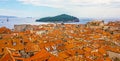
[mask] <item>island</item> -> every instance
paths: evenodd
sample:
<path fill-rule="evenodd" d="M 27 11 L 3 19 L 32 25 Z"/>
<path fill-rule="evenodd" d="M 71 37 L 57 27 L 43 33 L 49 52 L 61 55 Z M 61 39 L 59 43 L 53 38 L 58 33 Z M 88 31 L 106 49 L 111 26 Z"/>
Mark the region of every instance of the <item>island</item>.
<path fill-rule="evenodd" d="M 79 22 L 79 19 L 76 17 L 70 15 L 64 14 L 63 14 L 56 16 L 52 17 L 48 17 L 37 19 L 36 22 Z"/>

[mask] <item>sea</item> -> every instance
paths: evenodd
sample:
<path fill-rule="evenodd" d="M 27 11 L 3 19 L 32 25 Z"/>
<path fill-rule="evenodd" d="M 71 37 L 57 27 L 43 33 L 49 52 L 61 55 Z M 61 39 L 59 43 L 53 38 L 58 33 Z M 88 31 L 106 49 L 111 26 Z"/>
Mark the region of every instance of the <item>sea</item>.
<path fill-rule="evenodd" d="M 14 29 L 14 25 L 20 25 L 24 24 L 37 25 L 45 24 L 49 24 L 49 22 L 36 22 L 36 19 L 39 19 L 37 18 L 0 18 L 0 27 L 6 27 L 10 29 Z M 84 24 L 93 20 L 95 19 L 87 18 L 78 19 L 81 20 L 79 22 L 75 22 L 67 23 L 68 24 Z M 105 21 L 104 19 L 105 23 L 109 22 L 110 21 L 115 21 L 117 19 L 105 19 Z"/>

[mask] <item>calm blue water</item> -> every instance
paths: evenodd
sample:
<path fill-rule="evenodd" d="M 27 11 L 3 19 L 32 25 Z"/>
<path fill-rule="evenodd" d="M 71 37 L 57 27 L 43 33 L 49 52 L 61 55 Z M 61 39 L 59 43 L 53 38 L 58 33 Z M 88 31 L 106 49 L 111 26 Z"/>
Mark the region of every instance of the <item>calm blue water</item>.
<path fill-rule="evenodd" d="M 27 24 L 38 25 L 43 24 L 47 24 L 49 23 L 41 22 L 35 22 L 36 18 L 9 18 L 9 20 L 8 22 L 6 18 L 0 18 L 0 27 L 3 27 L 4 26 L 8 28 L 13 29 L 14 27 L 14 25 Z M 68 23 L 71 24 L 84 24 L 92 20 L 93 19 L 80 19 L 80 22 Z M 110 20 L 105 20 L 105 22 L 112 21 Z"/>
<path fill-rule="evenodd" d="M 6 18 L 0 18 L 0 27 L 4 26 L 8 28 L 13 29 L 14 27 L 14 25 L 27 24 L 39 25 L 40 24 L 46 24 L 48 23 L 40 22 L 35 22 L 36 18 L 9 18 L 9 20 L 8 22 Z"/>

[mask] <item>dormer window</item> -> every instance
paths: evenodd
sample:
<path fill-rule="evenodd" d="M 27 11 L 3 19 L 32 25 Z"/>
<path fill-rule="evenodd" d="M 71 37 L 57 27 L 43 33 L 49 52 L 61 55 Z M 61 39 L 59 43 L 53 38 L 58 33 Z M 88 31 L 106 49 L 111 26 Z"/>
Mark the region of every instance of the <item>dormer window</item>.
<path fill-rule="evenodd" d="M 49 47 L 45 47 L 46 50 L 49 51 L 50 51 L 50 48 Z"/>
<path fill-rule="evenodd" d="M 15 46 L 18 44 L 15 42 L 13 42 L 12 45 Z"/>

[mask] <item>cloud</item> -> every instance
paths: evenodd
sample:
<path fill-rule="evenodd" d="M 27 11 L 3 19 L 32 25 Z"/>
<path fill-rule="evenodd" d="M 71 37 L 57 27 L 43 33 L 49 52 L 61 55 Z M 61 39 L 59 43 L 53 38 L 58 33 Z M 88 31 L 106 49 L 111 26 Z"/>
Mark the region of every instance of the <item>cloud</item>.
<path fill-rule="evenodd" d="M 90 17 L 97 18 L 101 18 L 110 17 L 108 18 L 113 17 L 120 17 L 120 8 L 116 8 L 106 7 L 85 7 L 77 8 L 79 7 L 74 7 L 74 9 L 72 8 L 67 9 L 68 12 L 69 10 L 70 14 L 74 15 L 72 16 L 83 17 Z"/>
<path fill-rule="evenodd" d="M 65 8 L 73 6 L 79 6 L 77 7 L 84 6 L 120 6 L 119 3 L 120 5 L 120 0 L 17 0 L 23 3 L 24 4 L 31 4 L 37 6 L 44 6 L 58 8 Z M 116 3 L 117 3 L 117 4 L 116 5 Z"/>
<path fill-rule="evenodd" d="M 23 10 L 24 11 L 14 10 L 10 10 L 4 9 L 6 10 L 0 10 L 1 15 L 2 14 L 5 14 L 5 12 L 7 16 L 7 14 L 9 15 L 25 16 L 30 16 L 28 15 L 35 16 L 45 16 L 50 15 L 48 16 L 53 15 L 55 15 L 63 13 L 65 13 L 79 17 L 115 17 L 120 16 L 120 0 L 16 0 L 25 5 L 30 5 L 39 6 L 37 11 L 30 12 Z M 40 6 L 50 7 L 54 8 L 56 9 L 51 9 L 51 11 L 48 7 L 47 9 L 41 8 L 42 7 Z M 4 1 L 5 0 L 0 0 L 0 1 Z M 58 12 L 59 10 L 61 12 Z M 15 11 L 20 11 L 18 12 Z M 57 9 L 58 11 L 56 11 Z M 24 12 L 24 15 L 23 14 Z"/>

